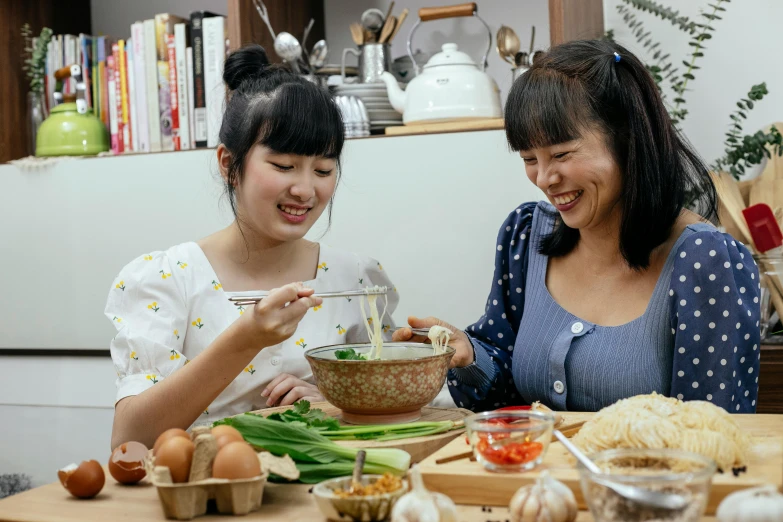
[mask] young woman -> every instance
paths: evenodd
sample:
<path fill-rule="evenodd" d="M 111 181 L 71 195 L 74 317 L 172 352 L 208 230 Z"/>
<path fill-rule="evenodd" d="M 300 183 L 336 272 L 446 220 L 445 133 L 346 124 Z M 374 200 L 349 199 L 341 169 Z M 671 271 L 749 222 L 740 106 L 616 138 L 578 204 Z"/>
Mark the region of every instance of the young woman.
<path fill-rule="evenodd" d="M 118 376 L 112 447 L 130 439 L 151 444 L 162 431 L 174 427 L 182 428 L 269 406 L 288 405 L 300 399 L 322 400 L 303 352 L 311 346 L 368 341 L 359 298 L 322 300 L 312 297 L 313 292 L 359 289 L 374 285 L 394 287 L 377 261 L 303 239 L 306 233 L 331 204 L 339 176 L 340 157 L 344 141 L 344 126 L 329 92 L 286 70 L 269 65 L 264 49 L 255 44 L 232 53 L 225 63 L 224 80 L 229 90 L 217 151 L 218 166 L 236 219 L 230 226 L 205 238 L 141 256 L 122 269 L 110 291 L 105 312 L 119 330 L 110 347 Z M 260 304 L 246 308 L 233 306 L 229 296 L 273 290 Z M 395 290 L 388 294 L 387 318 L 399 302 Z M 386 331 L 392 326 L 389 318 L 383 326 Z"/>

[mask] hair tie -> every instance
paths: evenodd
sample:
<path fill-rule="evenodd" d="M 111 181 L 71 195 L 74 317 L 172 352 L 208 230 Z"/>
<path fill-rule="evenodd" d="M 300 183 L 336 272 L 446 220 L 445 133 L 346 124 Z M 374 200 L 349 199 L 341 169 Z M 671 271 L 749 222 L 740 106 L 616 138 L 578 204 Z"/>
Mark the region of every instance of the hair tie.
<path fill-rule="evenodd" d="M 615 62 L 615 63 L 619 63 L 621 60 L 621 56 L 616 52 L 614 52 Z"/>

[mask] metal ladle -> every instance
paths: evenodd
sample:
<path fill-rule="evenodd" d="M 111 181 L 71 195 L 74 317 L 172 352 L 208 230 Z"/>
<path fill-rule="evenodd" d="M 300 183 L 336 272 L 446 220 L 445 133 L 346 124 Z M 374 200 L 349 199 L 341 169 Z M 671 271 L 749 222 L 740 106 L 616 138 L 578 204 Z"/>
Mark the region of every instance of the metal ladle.
<path fill-rule="evenodd" d="M 596 483 L 612 490 L 619 495 L 630 500 L 653 507 L 671 510 L 680 510 L 685 508 L 688 503 L 687 499 L 681 495 L 650 490 L 639 487 L 605 481 L 599 478 L 604 472 L 583 453 L 559 430 L 554 430 L 553 434 L 566 448 L 572 455 L 594 475 L 591 479 Z"/>
<path fill-rule="evenodd" d="M 300 72 L 298 61 L 302 54 L 302 48 L 298 40 L 291 34 L 287 32 L 279 32 L 274 41 L 274 49 L 277 55 L 290 64 L 295 73 L 299 74 Z"/>

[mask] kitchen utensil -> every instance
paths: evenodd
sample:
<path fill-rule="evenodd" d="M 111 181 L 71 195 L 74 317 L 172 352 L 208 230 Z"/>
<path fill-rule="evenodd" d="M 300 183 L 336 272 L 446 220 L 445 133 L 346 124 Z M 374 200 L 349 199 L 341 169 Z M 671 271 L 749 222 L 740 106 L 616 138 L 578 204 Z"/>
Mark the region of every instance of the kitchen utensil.
<path fill-rule="evenodd" d="M 370 8 L 363 12 L 361 18 L 361 22 L 364 29 L 374 33 L 380 30 L 383 26 L 385 20 L 384 13 L 380 9 L 374 8 Z"/>
<path fill-rule="evenodd" d="M 498 53 L 503 60 L 513 65 L 515 56 L 520 50 L 520 40 L 514 31 L 509 26 L 501 25 L 496 36 L 497 45 L 496 45 Z"/>
<path fill-rule="evenodd" d="M 320 69 L 324 64 L 326 60 L 328 53 L 328 48 L 327 44 L 325 40 L 320 40 L 315 43 L 311 52 L 308 60 L 310 65 L 313 70 Z"/>
<path fill-rule="evenodd" d="M 307 40 L 315 22 L 313 18 L 311 18 L 307 26 L 305 27 L 301 44 L 303 51 L 306 52 L 307 46 Z M 304 55 L 305 60 L 307 61 L 309 57 Z"/>
<path fill-rule="evenodd" d="M 529 50 L 529 54 L 532 54 L 534 49 L 534 45 L 535 35 L 536 30 L 535 25 L 531 26 L 531 37 Z"/>
<path fill-rule="evenodd" d="M 392 15 L 393 10 L 395 5 L 395 1 L 391 1 L 387 10 L 385 18 L 386 19 L 390 18 Z"/>
<path fill-rule="evenodd" d="M 364 42 L 363 29 L 359 23 L 354 22 L 350 24 L 349 28 L 351 33 L 352 39 L 357 46 L 361 46 Z"/>
<path fill-rule="evenodd" d="M 298 40 L 291 34 L 287 32 L 281 32 L 275 37 L 274 44 L 274 50 L 281 58 L 291 65 L 294 72 L 299 73 L 300 71 L 298 61 L 302 55 L 302 48 Z"/>
<path fill-rule="evenodd" d="M 86 105 L 86 87 L 82 74 L 82 68 L 78 65 L 70 65 L 55 71 L 55 100 L 58 104 L 52 108 L 50 115 L 43 122 L 37 131 L 35 155 L 40 157 L 51 156 L 71 156 L 92 155 L 109 150 L 109 137 L 105 126 Z M 62 95 L 63 83 L 69 78 L 74 78 L 76 82 L 76 95 Z"/>
<path fill-rule="evenodd" d="M 564 435 L 558 430 L 554 430 L 554 435 L 579 462 L 592 474 L 591 481 L 606 487 L 625 498 L 652 507 L 673 510 L 683 509 L 687 504 L 686 498 L 681 495 L 652 490 L 614 482 L 607 479 L 602 469 L 583 453 Z"/>
<path fill-rule="evenodd" d="M 492 34 L 487 24 L 478 16 L 475 3 L 437 8 L 423 8 L 419 10 L 419 20 L 411 30 L 407 43 L 408 53 L 417 76 L 408 83 L 406 91 L 402 91 L 392 73 L 383 73 L 382 80 L 386 83 L 390 101 L 396 110 L 403 114 L 403 121 L 406 125 L 416 123 L 497 118 L 502 117 L 499 88 L 486 72 L 487 56 L 491 48 Z M 442 51 L 433 56 L 426 64 L 421 74 L 413 56 L 411 42 L 417 28 L 422 22 L 446 18 L 474 16 L 487 28 L 488 43 L 480 68 L 467 54 L 459 51 L 456 43 L 446 43 L 441 47 Z"/>
<path fill-rule="evenodd" d="M 442 389 L 446 379 L 449 363 L 455 352 L 452 347 L 447 347 L 443 354 L 435 354 L 430 344 L 404 342 L 384 342 L 380 360 L 338 360 L 335 351 L 352 349 L 359 354 L 367 354 L 375 347 L 369 343 L 336 345 L 307 349 L 304 355 L 310 365 L 319 390 L 326 400 L 342 410 L 342 421 L 354 424 L 391 424 L 417 421 L 421 416 L 421 410 L 436 397 Z"/>
<path fill-rule="evenodd" d="M 316 293 L 312 295 L 315 297 L 319 297 L 324 299 L 342 297 L 348 297 L 368 295 L 385 295 L 390 290 L 386 287 L 380 287 L 376 288 L 370 288 L 362 290 L 353 290 L 330 292 Z M 236 305 L 241 305 L 253 304 L 262 300 L 268 296 L 269 292 L 261 292 L 245 295 L 231 297 L 228 299 Z"/>
<path fill-rule="evenodd" d="M 367 29 L 363 29 L 363 40 L 365 44 L 372 43 L 377 43 L 377 37 L 378 33 L 371 31 Z"/>
<path fill-rule="evenodd" d="M 769 206 L 762 202 L 744 209 L 742 213 L 747 223 L 756 250 L 759 254 L 759 270 L 762 275 L 761 284 L 769 294 L 775 308 L 780 316 L 783 312 L 783 282 L 779 276 L 780 268 L 778 260 L 783 253 L 783 235 L 772 210 Z"/>
<path fill-rule="evenodd" d="M 356 455 L 353 471 L 350 490 L 351 493 L 355 492 L 357 488 L 361 486 L 361 478 L 363 470 L 366 457 L 366 451 L 362 450 L 359 450 Z"/>
<path fill-rule="evenodd" d="M 345 67 L 346 58 L 348 54 L 355 54 L 358 58 L 358 67 L 359 71 L 358 80 L 361 83 L 379 83 L 382 81 L 381 76 L 385 71 L 389 71 L 391 67 L 391 46 L 387 43 L 365 43 L 356 50 L 352 48 L 343 49 L 342 66 Z"/>
<path fill-rule="evenodd" d="M 767 204 L 759 203 L 744 209 L 742 213 L 746 221 L 756 249 L 760 253 L 783 253 L 783 235 L 772 210 Z"/>
<path fill-rule="evenodd" d="M 721 217 L 725 227 L 738 239 L 746 244 L 750 244 L 752 240 L 750 233 L 742 213 L 744 206 L 743 199 L 736 182 L 728 172 L 721 172 L 712 174 L 717 193 L 722 207 L 725 212 Z"/>
<path fill-rule="evenodd" d="M 401 13 L 396 22 L 395 27 L 391 35 L 388 39 L 390 43 L 395 37 L 399 31 L 403 23 L 407 17 L 409 13 L 409 9 L 405 8 Z"/>
<path fill-rule="evenodd" d="M 396 25 L 396 17 L 392 15 L 388 18 L 386 20 L 380 34 L 379 41 L 381 43 L 387 43 Z"/>
<path fill-rule="evenodd" d="M 276 34 L 270 23 L 267 9 L 262 0 L 253 0 L 254 5 L 259 15 L 264 22 L 268 29 L 273 39 L 276 39 Z"/>

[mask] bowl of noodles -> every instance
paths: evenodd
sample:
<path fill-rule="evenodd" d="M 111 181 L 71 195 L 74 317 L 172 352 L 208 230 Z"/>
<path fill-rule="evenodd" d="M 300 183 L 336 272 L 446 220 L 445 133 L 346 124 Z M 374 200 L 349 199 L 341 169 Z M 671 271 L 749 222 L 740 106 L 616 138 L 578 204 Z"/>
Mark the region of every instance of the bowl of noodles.
<path fill-rule="evenodd" d="M 386 424 L 412 422 L 421 418 L 421 409 L 436 397 L 444 385 L 450 361 L 456 351 L 448 345 L 438 352 L 431 344 L 401 342 L 397 343 L 383 343 L 383 349 L 377 357 L 372 358 L 376 347 L 372 343 L 328 346 L 306 350 L 305 356 L 311 367 L 319 390 L 326 400 L 342 410 L 342 419 L 346 422 L 356 424 Z M 346 353 L 350 353 L 352 358 L 341 358 Z"/>
<path fill-rule="evenodd" d="M 378 296 L 369 292 L 361 298 L 362 312 L 367 304 L 369 317 L 365 325 L 370 342 L 362 344 L 347 344 L 313 348 L 305 352 L 305 356 L 312 369 L 319 390 L 326 400 L 342 410 L 342 421 L 354 424 L 388 424 L 414 422 L 421 417 L 421 409 L 435 398 L 442 388 L 446 379 L 450 361 L 456 351 L 448 345 L 452 331 L 440 326 L 432 326 L 427 333 L 432 344 L 405 342 L 384 342 L 382 328 L 383 318 L 386 312 L 385 305 L 380 315 L 377 304 Z M 364 290 L 386 290 L 386 287 L 372 287 Z"/>

